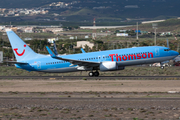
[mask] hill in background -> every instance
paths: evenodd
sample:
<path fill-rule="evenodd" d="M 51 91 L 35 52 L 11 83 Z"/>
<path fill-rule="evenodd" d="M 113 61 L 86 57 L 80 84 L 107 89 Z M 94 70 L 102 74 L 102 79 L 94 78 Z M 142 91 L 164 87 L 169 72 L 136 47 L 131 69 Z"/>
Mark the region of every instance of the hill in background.
<path fill-rule="evenodd" d="M 82 22 L 90 22 L 92 23 L 94 16 L 96 19 L 98 25 L 98 23 L 109 22 L 116 22 L 119 26 L 122 22 L 137 21 L 153 20 L 174 18 L 180 16 L 179 13 L 180 9 L 178 0 L 117 0 L 110 0 L 112 1 L 106 0 L 100 0 L 96 1 L 90 0 L 81 0 L 77 1 L 69 0 L 35 0 L 37 1 L 31 0 L 7 0 L 3 1 L 4 0 L 0 1 L 0 8 L 30 8 L 28 9 L 40 7 L 43 8 L 48 8 L 49 13 L 46 15 L 27 16 L 13 17 L 5 18 L 1 18 L 1 22 L 10 21 L 21 21 L 19 22 L 26 21 L 34 21 L 45 20 L 47 19 L 51 21 L 61 21 Z M 53 3 L 53 1 L 55 5 L 58 2 L 63 2 L 69 5 L 67 6 L 69 7 L 51 6 L 49 5 Z M 76 4 L 71 4 L 71 2 L 76 2 Z"/>

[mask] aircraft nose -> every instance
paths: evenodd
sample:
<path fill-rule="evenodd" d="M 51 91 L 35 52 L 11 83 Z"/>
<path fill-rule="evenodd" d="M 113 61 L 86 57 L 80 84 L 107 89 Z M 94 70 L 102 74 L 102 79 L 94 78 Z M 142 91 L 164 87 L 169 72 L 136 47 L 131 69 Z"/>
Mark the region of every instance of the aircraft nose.
<path fill-rule="evenodd" d="M 179 52 L 175 51 L 173 51 L 173 54 L 178 56 L 179 54 Z"/>

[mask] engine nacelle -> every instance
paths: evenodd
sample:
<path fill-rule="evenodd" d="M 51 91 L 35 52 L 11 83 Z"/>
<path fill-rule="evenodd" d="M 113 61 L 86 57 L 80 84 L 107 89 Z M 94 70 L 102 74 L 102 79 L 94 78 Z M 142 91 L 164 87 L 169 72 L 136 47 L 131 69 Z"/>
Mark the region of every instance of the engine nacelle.
<path fill-rule="evenodd" d="M 108 71 L 121 70 L 125 69 L 125 67 L 119 67 L 115 61 L 111 61 L 113 62 L 107 61 L 109 62 L 104 62 L 100 64 L 100 71 Z"/>

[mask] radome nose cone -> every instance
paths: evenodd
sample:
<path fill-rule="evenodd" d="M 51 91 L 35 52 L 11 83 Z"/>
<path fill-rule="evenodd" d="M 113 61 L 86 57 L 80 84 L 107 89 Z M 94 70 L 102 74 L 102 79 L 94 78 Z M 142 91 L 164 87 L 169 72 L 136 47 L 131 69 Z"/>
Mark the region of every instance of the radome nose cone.
<path fill-rule="evenodd" d="M 175 55 L 179 55 L 179 52 L 175 51 L 174 52 Z"/>

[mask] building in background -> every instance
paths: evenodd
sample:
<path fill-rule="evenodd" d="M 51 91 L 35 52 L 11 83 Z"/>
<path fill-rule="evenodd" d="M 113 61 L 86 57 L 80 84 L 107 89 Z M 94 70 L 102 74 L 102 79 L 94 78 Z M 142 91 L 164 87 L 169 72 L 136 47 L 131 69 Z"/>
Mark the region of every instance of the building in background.
<path fill-rule="evenodd" d="M 81 48 L 79 47 L 85 48 L 86 45 L 92 49 L 94 45 L 94 43 L 90 43 L 89 41 L 77 41 L 77 48 Z"/>
<path fill-rule="evenodd" d="M 27 33 L 33 33 L 33 27 L 28 27 L 24 29 L 24 32 Z"/>
<path fill-rule="evenodd" d="M 128 36 L 128 33 L 116 33 L 116 36 Z"/>
<path fill-rule="evenodd" d="M 48 41 L 49 43 L 53 43 L 53 41 L 57 41 L 58 40 L 58 36 L 57 38 L 49 38 Z"/>
<path fill-rule="evenodd" d="M 63 28 L 55 28 L 51 27 L 53 28 L 46 28 L 41 31 L 46 32 L 53 32 L 51 33 L 57 34 L 59 32 L 63 32 Z"/>

